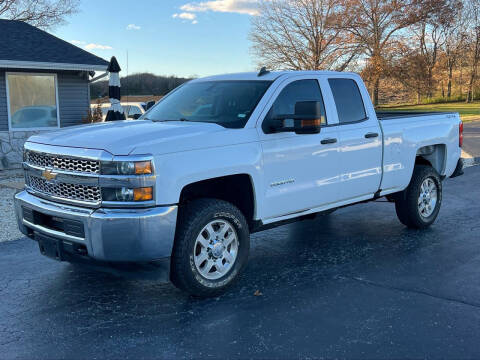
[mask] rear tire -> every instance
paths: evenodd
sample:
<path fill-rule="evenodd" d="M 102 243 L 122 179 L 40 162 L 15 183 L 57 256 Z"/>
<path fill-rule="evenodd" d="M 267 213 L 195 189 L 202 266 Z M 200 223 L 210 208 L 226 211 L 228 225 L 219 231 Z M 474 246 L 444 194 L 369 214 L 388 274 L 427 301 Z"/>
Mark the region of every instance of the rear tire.
<path fill-rule="evenodd" d="M 442 198 L 442 184 L 439 174 L 431 166 L 425 165 L 417 165 L 414 169 L 411 181 L 407 188 L 402 192 L 395 196 L 395 205 L 397 216 L 401 223 L 410 228 L 422 229 L 430 226 L 436 220 L 441 206 Z"/>
<path fill-rule="evenodd" d="M 226 290 L 236 279 L 247 263 L 249 248 L 249 229 L 245 218 L 239 209 L 229 202 L 216 199 L 199 199 L 191 202 L 182 207 L 179 216 L 171 264 L 171 279 L 174 285 L 194 296 L 203 297 L 217 296 Z"/>

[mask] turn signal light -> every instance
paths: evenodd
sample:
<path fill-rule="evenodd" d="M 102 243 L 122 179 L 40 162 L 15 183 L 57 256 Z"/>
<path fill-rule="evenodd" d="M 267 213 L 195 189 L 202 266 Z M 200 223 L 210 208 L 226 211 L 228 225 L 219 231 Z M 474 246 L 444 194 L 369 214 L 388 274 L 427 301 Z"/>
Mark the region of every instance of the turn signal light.
<path fill-rule="evenodd" d="M 308 127 L 317 126 L 321 126 L 321 120 L 322 119 L 319 118 L 315 119 L 301 120 L 301 127 Z"/>
<path fill-rule="evenodd" d="M 153 191 L 152 187 L 143 187 L 141 188 L 136 188 L 132 191 L 134 191 L 134 201 L 148 201 L 153 199 Z"/>
<path fill-rule="evenodd" d="M 146 174 L 152 174 L 152 170 L 151 161 L 137 161 L 139 162 L 135 162 L 135 174 L 139 175 Z"/>

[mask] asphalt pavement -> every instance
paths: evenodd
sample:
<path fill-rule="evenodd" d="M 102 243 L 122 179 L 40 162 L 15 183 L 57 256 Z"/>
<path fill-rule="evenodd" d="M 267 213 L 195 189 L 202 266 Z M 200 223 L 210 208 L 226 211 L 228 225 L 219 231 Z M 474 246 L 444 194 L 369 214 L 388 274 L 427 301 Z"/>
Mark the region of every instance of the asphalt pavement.
<path fill-rule="evenodd" d="M 253 235 L 250 261 L 245 273 L 228 293 L 217 298 L 202 300 L 191 298 L 169 285 L 128 272 L 117 274 L 95 271 L 71 264 L 55 262 L 40 255 L 35 242 L 26 238 L 0 244 L 0 358 L 70 358 L 288 358 L 334 357 L 363 358 L 480 358 L 480 186 L 480 165 L 466 170 L 465 176 L 445 181 L 443 205 L 436 223 L 430 229 L 419 231 L 406 229 L 397 221 L 393 204 L 380 201 L 363 204 L 339 210 L 331 215 L 284 226 Z"/>
<path fill-rule="evenodd" d="M 477 159 L 478 163 L 480 160 L 480 120 L 478 121 L 473 121 L 464 123 L 464 139 L 463 150 L 465 151 L 473 157 Z"/>

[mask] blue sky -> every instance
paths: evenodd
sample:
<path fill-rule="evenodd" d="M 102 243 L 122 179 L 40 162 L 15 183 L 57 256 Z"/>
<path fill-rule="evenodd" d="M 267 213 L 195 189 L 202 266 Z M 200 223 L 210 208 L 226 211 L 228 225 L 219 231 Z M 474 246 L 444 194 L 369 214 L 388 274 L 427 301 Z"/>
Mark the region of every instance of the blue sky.
<path fill-rule="evenodd" d="M 126 53 L 128 49 L 128 73 L 151 72 L 159 75 L 202 76 L 223 73 L 255 70 L 255 64 L 250 52 L 250 44 L 248 40 L 248 34 L 250 27 L 250 18 L 256 14 L 256 0 L 213 0 L 209 1 L 167 0 L 139 0 L 135 1 L 121 0 L 81 0 L 79 13 L 67 19 L 68 23 L 54 29 L 53 34 L 108 60 L 114 54 L 122 67 L 122 75 L 126 76 Z"/>

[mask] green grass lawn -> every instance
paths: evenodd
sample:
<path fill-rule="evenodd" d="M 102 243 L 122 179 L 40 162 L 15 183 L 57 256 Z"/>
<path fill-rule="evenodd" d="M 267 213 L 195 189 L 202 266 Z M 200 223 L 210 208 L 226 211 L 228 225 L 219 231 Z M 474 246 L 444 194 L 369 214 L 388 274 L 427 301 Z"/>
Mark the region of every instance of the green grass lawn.
<path fill-rule="evenodd" d="M 476 101 L 472 103 L 458 102 L 454 102 L 433 104 L 411 105 L 402 105 L 382 106 L 378 107 L 378 111 L 436 111 L 457 112 L 460 114 L 462 121 L 480 120 L 480 101 Z"/>

